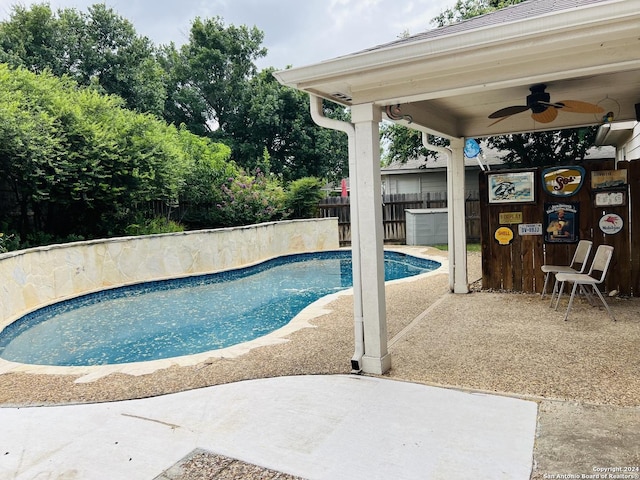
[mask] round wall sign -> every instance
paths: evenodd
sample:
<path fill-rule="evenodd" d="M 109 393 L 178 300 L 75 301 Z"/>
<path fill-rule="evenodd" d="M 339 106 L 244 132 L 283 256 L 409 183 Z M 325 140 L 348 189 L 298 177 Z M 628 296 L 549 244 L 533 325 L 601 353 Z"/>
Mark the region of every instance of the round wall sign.
<path fill-rule="evenodd" d="M 623 227 L 623 220 L 619 215 L 615 214 L 606 214 L 599 220 L 599 227 L 603 233 L 608 234 L 615 234 L 621 231 Z"/>
<path fill-rule="evenodd" d="M 480 152 L 480 147 L 477 141 L 474 139 L 468 138 L 470 139 L 466 139 L 464 148 L 463 150 L 465 157 L 470 158 L 474 158 L 478 156 Z"/>
<path fill-rule="evenodd" d="M 513 231 L 507 227 L 499 227 L 495 232 L 494 237 L 500 245 L 509 245 L 514 237 Z"/>

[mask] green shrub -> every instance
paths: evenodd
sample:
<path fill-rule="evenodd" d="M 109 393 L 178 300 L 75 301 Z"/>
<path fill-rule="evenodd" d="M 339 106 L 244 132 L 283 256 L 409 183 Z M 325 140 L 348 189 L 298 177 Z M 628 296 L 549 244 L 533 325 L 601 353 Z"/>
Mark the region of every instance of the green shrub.
<path fill-rule="evenodd" d="M 6 234 L 0 231 L 0 253 L 3 253 L 19 249 L 19 236 L 14 234 Z"/>
<path fill-rule="evenodd" d="M 266 176 L 258 170 L 254 176 L 243 174 L 228 178 L 226 182 L 221 186 L 221 198 L 217 206 L 220 217 L 221 226 L 238 226 L 278 220 L 285 217 L 285 195 L 280 183 L 277 179 Z"/>
<path fill-rule="evenodd" d="M 286 200 L 286 207 L 290 212 L 291 218 L 313 218 L 316 216 L 319 202 L 324 196 L 322 190 L 323 182 L 319 179 L 315 177 L 304 177 L 290 183 L 287 191 Z"/>
<path fill-rule="evenodd" d="M 125 230 L 128 235 L 146 235 L 166 233 L 180 232 L 184 231 L 184 226 L 183 226 L 177 222 L 161 217 L 155 217 L 148 219 L 143 219 L 139 222 L 134 224 L 128 225 Z"/>

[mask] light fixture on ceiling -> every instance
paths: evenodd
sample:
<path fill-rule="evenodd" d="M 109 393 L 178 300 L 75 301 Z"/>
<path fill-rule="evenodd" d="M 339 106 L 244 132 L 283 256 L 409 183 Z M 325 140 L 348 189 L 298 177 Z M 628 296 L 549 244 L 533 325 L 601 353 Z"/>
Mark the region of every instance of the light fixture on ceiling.
<path fill-rule="evenodd" d="M 540 123 L 550 123 L 556 119 L 559 109 L 571 113 L 592 113 L 597 114 L 605 112 L 605 109 L 598 105 L 576 100 L 563 100 L 559 102 L 550 102 L 550 95 L 546 90 L 546 84 L 538 84 L 530 87 L 529 89 L 531 93 L 526 97 L 526 105 L 516 105 L 503 108 L 490 114 L 488 118 L 497 120 L 490 125 L 493 125 L 516 114 L 530 110 L 533 120 Z"/>
<path fill-rule="evenodd" d="M 407 114 L 403 114 L 399 104 L 394 106 L 390 105 L 386 107 L 386 115 L 392 120 L 396 121 L 400 120 L 404 120 L 410 123 L 414 122 L 412 116 Z"/>

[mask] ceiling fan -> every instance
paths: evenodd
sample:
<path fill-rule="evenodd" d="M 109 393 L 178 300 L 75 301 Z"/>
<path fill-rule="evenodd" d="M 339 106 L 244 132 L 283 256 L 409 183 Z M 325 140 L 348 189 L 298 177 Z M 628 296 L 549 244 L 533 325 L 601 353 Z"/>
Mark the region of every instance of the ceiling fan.
<path fill-rule="evenodd" d="M 574 100 L 564 100 L 560 102 L 550 102 L 550 94 L 545 91 L 547 85 L 543 84 L 538 84 L 530 87 L 531 94 L 526 97 L 526 105 L 518 105 L 506 107 L 491 113 L 488 118 L 494 119 L 498 119 L 490 125 L 493 125 L 511 116 L 528 110 L 532 111 L 531 117 L 537 122 L 542 123 L 550 123 L 556 118 L 560 109 L 572 113 L 600 113 L 605 110 L 597 105 L 586 102 Z"/>

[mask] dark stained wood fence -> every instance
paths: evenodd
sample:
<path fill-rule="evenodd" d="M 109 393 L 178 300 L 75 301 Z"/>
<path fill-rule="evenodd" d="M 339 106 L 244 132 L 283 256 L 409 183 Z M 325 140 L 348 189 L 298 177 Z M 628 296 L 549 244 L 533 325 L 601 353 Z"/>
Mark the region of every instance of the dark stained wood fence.
<path fill-rule="evenodd" d="M 585 162 L 581 165 L 587 170 L 584 184 L 578 193 L 569 197 L 555 197 L 544 192 L 541 177 L 541 170 L 536 171 L 536 204 L 488 204 L 487 173 L 480 173 L 480 181 L 483 288 L 527 292 L 541 292 L 544 280 L 540 267 L 544 264 L 569 264 L 577 244 L 544 243 L 544 236 L 519 236 L 518 225 L 504 225 L 499 223 L 500 213 L 509 212 L 521 212 L 523 224 L 544 224 L 544 204 L 554 202 L 579 203 L 579 238 L 592 240 L 594 244 L 589 264 L 598 245 L 605 244 L 614 246 L 614 253 L 603 291 L 618 290 L 622 295 L 640 296 L 640 241 L 637 241 L 640 228 L 640 162 L 620 162 L 618 168 L 627 170 L 628 184 L 626 188 L 627 202 L 624 206 L 612 207 L 594 207 L 594 193 L 591 188 L 591 171 L 615 169 L 613 160 Z M 623 219 L 624 227 L 619 233 L 606 235 L 599 229 L 599 221 L 606 213 L 619 215 Z M 510 245 L 501 245 L 493 238 L 497 229 L 503 226 L 510 227 L 515 234 Z"/>
<path fill-rule="evenodd" d="M 446 193 L 442 192 L 435 193 L 415 194 L 389 194 L 382 196 L 384 236 L 385 243 L 406 243 L 406 222 L 405 209 L 420 209 L 447 208 Z M 318 216 L 322 218 L 337 217 L 339 224 L 339 237 L 341 245 L 349 245 L 351 241 L 350 216 L 350 208 L 349 197 L 327 197 L 320 202 Z M 467 240 L 471 242 L 480 242 L 480 207 L 478 197 L 478 192 L 472 192 L 466 202 L 466 218 Z"/>

